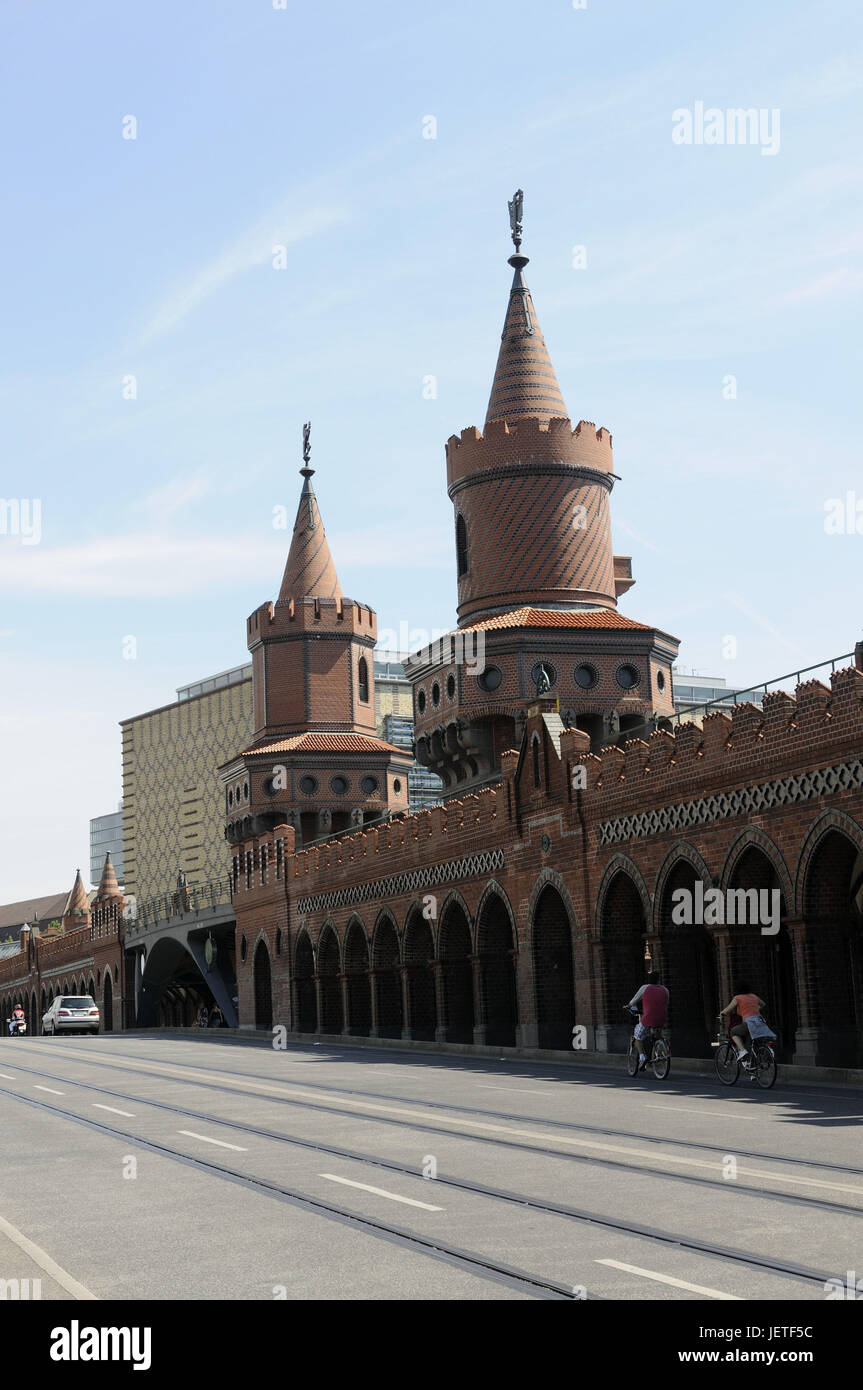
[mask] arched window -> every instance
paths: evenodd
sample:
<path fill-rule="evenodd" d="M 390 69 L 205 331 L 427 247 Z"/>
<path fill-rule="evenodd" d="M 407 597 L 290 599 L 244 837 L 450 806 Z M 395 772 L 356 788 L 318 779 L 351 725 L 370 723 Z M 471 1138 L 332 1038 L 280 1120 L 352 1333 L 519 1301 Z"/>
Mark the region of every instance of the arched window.
<path fill-rule="evenodd" d="M 540 752 L 539 739 L 534 738 L 532 745 L 533 766 L 534 788 L 541 788 Z"/>
<path fill-rule="evenodd" d="M 359 697 L 360 701 L 367 704 L 369 700 L 369 691 L 368 668 L 365 657 L 361 657 L 359 662 L 358 669 Z"/>
<path fill-rule="evenodd" d="M 457 570 L 459 578 L 466 574 L 469 569 L 467 535 L 466 525 L 463 516 L 459 514 L 456 527 Z"/>

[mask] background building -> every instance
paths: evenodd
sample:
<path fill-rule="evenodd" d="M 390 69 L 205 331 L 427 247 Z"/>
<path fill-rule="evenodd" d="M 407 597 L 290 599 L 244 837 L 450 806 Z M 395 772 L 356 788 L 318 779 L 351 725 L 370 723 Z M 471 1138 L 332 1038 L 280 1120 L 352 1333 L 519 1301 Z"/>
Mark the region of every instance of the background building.
<path fill-rule="evenodd" d="M 119 883 L 124 883 L 123 828 L 122 802 L 117 811 L 106 815 L 90 818 L 90 882 L 95 885 L 100 882 L 106 854 L 110 854 Z"/>

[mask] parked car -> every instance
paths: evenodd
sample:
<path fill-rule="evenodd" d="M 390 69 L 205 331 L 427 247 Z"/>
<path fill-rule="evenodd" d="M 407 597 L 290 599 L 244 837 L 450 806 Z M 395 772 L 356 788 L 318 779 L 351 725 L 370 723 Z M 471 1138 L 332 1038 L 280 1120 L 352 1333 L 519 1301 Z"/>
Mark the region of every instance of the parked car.
<path fill-rule="evenodd" d="M 100 1025 L 100 1013 L 93 998 L 89 996 L 63 996 L 55 999 L 42 1018 L 42 1034 L 71 1033 L 79 1032 L 88 1033 L 98 1033 Z"/>

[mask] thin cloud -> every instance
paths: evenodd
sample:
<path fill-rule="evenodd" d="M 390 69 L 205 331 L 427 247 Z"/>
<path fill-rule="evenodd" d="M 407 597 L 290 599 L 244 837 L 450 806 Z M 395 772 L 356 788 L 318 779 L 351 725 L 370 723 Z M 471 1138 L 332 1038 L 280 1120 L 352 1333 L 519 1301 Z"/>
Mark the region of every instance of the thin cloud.
<path fill-rule="evenodd" d="M 187 284 L 179 288 L 159 307 L 142 333 L 142 345 L 173 329 L 204 302 L 232 279 L 258 266 L 272 262 L 274 246 L 290 247 L 349 219 L 344 208 L 319 206 L 297 215 L 287 203 L 283 202 L 267 217 L 260 220 L 227 250 L 204 266 Z"/>
<path fill-rule="evenodd" d="M 783 298 L 785 302 L 822 302 L 840 297 L 858 294 L 863 290 L 863 271 L 844 266 L 818 278 L 805 287 L 787 293 Z"/>

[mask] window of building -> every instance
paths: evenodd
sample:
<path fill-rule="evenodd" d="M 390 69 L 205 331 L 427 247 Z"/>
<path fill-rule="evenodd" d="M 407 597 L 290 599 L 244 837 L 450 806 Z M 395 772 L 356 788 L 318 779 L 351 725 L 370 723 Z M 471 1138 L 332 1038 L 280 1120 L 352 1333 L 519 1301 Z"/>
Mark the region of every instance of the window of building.
<path fill-rule="evenodd" d="M 540 750 L 538 738 L 534 738 L 532 745 L 534 787 L 538 789 L 541 785 Z"/>
<path fill-rule="evenodd" d="M 478 683 L 482 689 L 488 692 L 494 691 L 498 689 L 502 683 L 503 678 L 502 673 L 498 667 L 492 665 L 486 667 L 484 671 L 478 678 Z"/>
<path fill-rule="evenodd" d="M 456 525 L 457 572 L 459 578 L 466 574 L 469 568 L 468 555 L 467 532 L 466 526 L 463 516 L 459 514 Z"/>
<path fill-rule="evenodd" d="M 426 706 L 426 695 L 424 690 L 420 689 L 417 695 L 417 706 L 418 710 L 421 715 L 424 713 Z"/>
<path fill-rule="evenodd" d="M 447 692 L 447 697 L 451 700 L 455 697 L 456 684 L 454 674 L 449 674 L 447 678 L 446 688 Z"/>
<path fill-rule="evenodd" d="M 365 657 L 362 657 L 359 662 L 358 671 L 359 695 L 359 700 L 364 703 L 368 703 L 369 699 L 369 689 L 368 666 Z"/>
<path fill-rule="evenodd" d="M 619 667 L 616 673 L 616 679 L 621 688 L 625 689 L 629 689 L 638 685 L 640 680 L 640 675 L 637 669 L 631 664 L 624 664 Z"/>
<path fill-rule="evenodd" d="M 431 693 L 433 706 L 436 707 L 439 705 L 441 696 L 440 686 L 436 681 L 432 687 L 432 691 Z"/>
<path fill-rule="evenodd" d="M 300 778 L 299 785 L 301 792 L 307 795 L 312 795 L 317 791 L 318 785 L 317 780 L 312 776 L 306 775 Z"/>
<path fill-rule="evenodd" d="M 365 795 L 371 795 L 378 790 L 378 781 L 374 776 L 369 775 L 362 777 L 360 785 L 362 790 Z"/>
<path fill-rule="evenodd" d="M 577 685 L 583 689 L 589 689 L 596 685 L 599 679 L 598 673 L 594 667 L 586 663 L 582 663 L 576 668 L 574 674 L 574 678 Z"/>
<path fill-rule="evenodd" d="M 330 787 L 333 793 L 337 795 L 344 795 L 348 789 L 348 782 L 346 778 L 337 774 L 330 780 Z"/>

